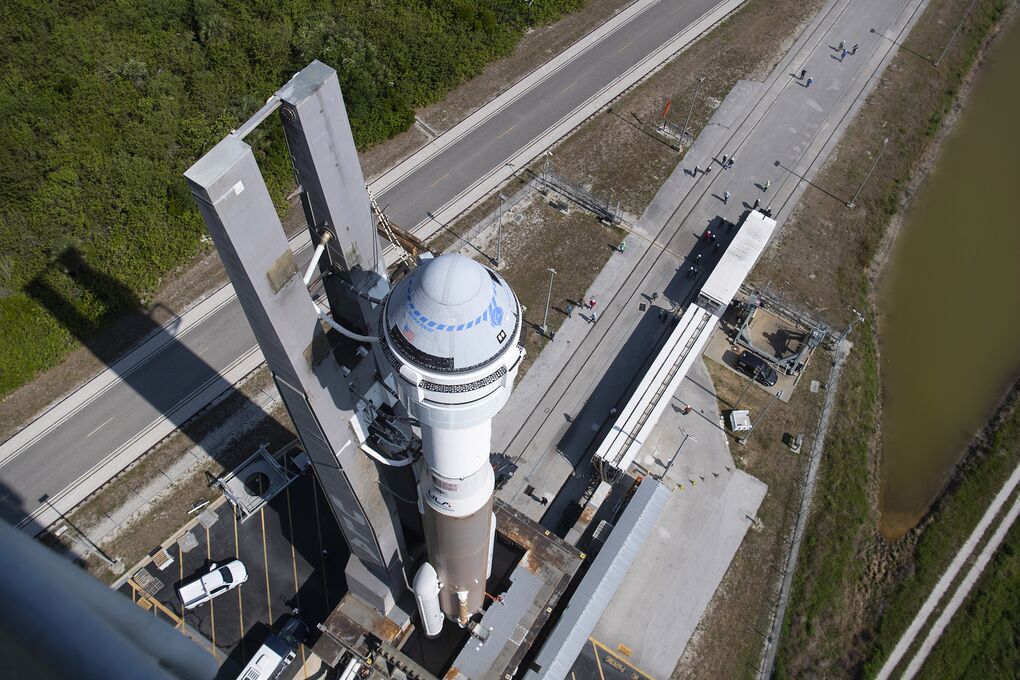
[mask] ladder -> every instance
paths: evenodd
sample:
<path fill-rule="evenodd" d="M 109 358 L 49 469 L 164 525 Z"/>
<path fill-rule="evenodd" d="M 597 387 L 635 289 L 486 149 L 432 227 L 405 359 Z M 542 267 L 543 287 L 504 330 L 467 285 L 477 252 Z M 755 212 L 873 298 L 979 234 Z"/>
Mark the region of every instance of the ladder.
<path fill-rule="evenodd" d="M 395 232 L 399 230 L 390 220 L 378 205 L 374 194 L 366 182 L 365 187 L 368 193 L 372 210 L 376 216 L 378 221 L 378 229 L 398 250 L 399 261 L 405 264 L 409 267 L 414 267 L 414 257 L 404 246 L 401 238 L 400 240 Z M 403 240 L 407 240 L 406 236 Z"/>

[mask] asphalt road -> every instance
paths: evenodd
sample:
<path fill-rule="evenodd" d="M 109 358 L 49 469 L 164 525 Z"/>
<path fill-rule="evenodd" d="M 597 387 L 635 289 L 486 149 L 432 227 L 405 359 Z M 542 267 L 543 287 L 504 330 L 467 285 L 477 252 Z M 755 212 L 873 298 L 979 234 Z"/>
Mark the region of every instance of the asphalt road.
<path fill-rule="evenodd" d="M 422 224 L 477 180 L 512 157 L 516 152 L 538 138 L 569 112 L 580 106 L 610 82 L 636 65 L 648 55 L 680 33 L 717 4 L 718 0 L 666 1 L 656 4 L 621 27 L 611 36 L 593 46 L 579 58 L 540 82 L 535 87 L 474 129 L 378 197 L 381 205 L 389 205 L 386 212 L 396 223 L 413 229 L 420 234 L 432 234 L 439 226 Z"/>
<path fill-rule="evenodd" d="M 61 494 L 86 475 L 99 476 L 109 470 L 96 471 L 99 465 L 115 456 L 152 427 L 161 414 L 168 414 L 176 426 L 184 423 L 206 402 L 230 387 L 221 376 L 223 370 L 257 345 L 235 298 L 179 338 L 163 338 L 167 345 L 124 373 L 108 387 L 23 442 L 8 441 L 0 452 L 0 517 L 21 524 L 40 508 L 44 494 L 64 509 L 73 504 L 69 498 L 61 505 Z M 661 1 L 641 13 L 500 111 L 391 187 L 379 199 L 399 224 L 412 225 L 462 192 L 484 174 L 503 165 L 511 153 L 534 140 L 588 98 L 684 30 L 719 0 Z M 200 404 L 195 404 L 198 392 L 204 396 Z M 165 332 L 154 328 L 156 337 Z"/>

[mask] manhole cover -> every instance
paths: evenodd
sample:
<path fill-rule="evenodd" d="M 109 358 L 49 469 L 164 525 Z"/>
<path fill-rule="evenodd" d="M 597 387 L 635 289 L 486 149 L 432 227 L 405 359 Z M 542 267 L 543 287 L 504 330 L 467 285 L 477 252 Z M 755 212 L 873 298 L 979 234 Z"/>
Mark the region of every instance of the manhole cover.
<path fill-rule="evenodd" d="M 198 540 L 194 533 L 189 531 L 182 535 L 178 541 L 179 548 L 183 552 L 189 552 L 199 546 Z"/>

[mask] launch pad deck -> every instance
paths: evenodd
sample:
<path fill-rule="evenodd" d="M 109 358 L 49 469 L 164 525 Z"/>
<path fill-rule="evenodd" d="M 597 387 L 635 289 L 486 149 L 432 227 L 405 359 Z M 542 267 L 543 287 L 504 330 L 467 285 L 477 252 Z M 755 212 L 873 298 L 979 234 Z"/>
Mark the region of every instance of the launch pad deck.
<path fill-rule="evenodd" d="M 410 677 L 455 679 L 472 678 L 509 678 L 520 665 L 539 632 L 553 612 L 586 555 L 504 503 L 496 501 L 498 555 L 488 587 L 496 601 L 487 598 L 488 605 L 474 634 L 450 625 L 437 640 L 427 640 L 416 631 L 403 630 L 384 617 L 371 611 L 353 597 L 346 597 L 319 628 L 323 634 L 312 650 L 328 664 L 334 665 L 348 651 L 363 659 L 373 658 L 374 663 L 401 667 Z"/>

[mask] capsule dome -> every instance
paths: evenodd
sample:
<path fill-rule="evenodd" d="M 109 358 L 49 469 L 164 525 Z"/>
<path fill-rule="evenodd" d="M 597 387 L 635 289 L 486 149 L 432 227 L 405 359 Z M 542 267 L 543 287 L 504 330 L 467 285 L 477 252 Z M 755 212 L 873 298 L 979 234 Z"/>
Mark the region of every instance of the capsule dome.
<path fill-rule="evenodd" d="M 387 339 L 393 349 L 412 364 L 431 371 L 453 373 L 478 369 L 495 360 L 518 340 L 520 329 L 520 308 L 516 296 L 500 276 L 477 262 L 459 254 L 446 254 L 431 260 L 427 260 L 396 286 L 388 297 L 383 318 Z"/>

